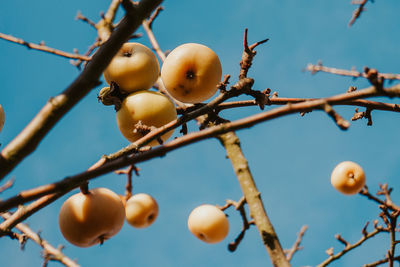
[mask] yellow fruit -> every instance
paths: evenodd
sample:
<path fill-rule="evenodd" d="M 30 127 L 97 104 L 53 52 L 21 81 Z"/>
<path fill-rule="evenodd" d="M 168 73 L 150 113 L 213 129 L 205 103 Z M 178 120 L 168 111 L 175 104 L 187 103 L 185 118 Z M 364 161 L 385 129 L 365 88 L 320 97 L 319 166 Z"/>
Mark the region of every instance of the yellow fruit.
<path fill-rule="evenodd" d="M 81 247 L 87 247 L 102 243 L 119 232 L 123 225 L 125 217 L 125 211 L 124 206 L 119 196 L 112 191 L 106 188 L 97 188 L 89 191 L 89 194 L 77 193 L 66 200 L 61 207 L 59 215 L 59 226 L 62 233 L 66 240 L 75 245 Z"/>
<path fill-rule="evenodd" d="M 168 97 L 160 93 L 151 91 L 138 91 L 131 94 L 123 100 L 121 107 L 116 114 L 118 127 L 125 138 L 132 142 L 133 142 L 143 137 L 143 134 L 137 131 L 137 127 L 135 127 L 140 121 L 142 125 L 150 127 L 153 126 L 157 128 L 162 126 L 177 118 L 176 110 L 174 105 Z M 173 131 L 171 130 L 163 135 L 161 138 L 164 142 L 172 135 Z M 148 145 L 155 146 L 159 144 L 156 139 Z"/>
<path fill-rule="evenodd" d="M 349 161 L 345 161 L 338 164 L 334 169 L 331 175 L 331 184 L 340 192 L 347 195 L 352 195 L 358 193 L 362 189 L 365 184 L 365 175 L 363 170 L 359 164 Z"/>
<path fill-rule="evenodd" d="M 207 243 L 217 243 L 223 240 L 227 235 L 229 231 L 229 223 L 227 218 L 225 214 L 220 209 L 215 206 L 207 204 L 204 204 L 194 209 L 189 216 L 188 221 L 188 227 L 191 232 L 198 238 L 203 241 Z"/>
<path fill-rule="evenodd" d="M 129 93 L 140 90 L 146 90 L 152 87 L 158 78 L 159 76 L 159 64 L 156 56 L 149 48 L 139 43 L 125 43 L 120 50 L 115 56 L 103 73 L 107 83 L 115 82 L 119 86 L 121 90 Z"/>
<path fill-rule="evenodd" d="M 135 227 L 140 228 L 144 228 L 150 226 L 154 222 L 158 215 L 158 205 L 155 199 L 149 195 L 144 193 L 139 193 L 141 194 L 136 194 L 132 196 L 127 200 L 125 208 L 125 212 L 126 218 L 129 224 Z"/>
<path fill-rule="evenodd" d="M 187 43 L 175 48 L 166 58 L 162 66 L 161 73 L 161 77 L 164 84 L 169 93 L 176 99 L 182 102 L 189 103 L 198 103 L 206 100 L 212 97 L 217 90 L 217 84 L 220 82 L 222 74 L 222 69 L 220 61 L 216 53 L 206 46 L 195 43 Z"/>

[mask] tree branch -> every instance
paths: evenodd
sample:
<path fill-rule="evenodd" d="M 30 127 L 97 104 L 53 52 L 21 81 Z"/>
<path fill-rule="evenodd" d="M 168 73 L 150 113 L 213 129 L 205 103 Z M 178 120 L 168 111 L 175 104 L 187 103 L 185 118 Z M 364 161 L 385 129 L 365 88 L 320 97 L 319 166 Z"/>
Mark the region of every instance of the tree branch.
<path fill-rule="evenodd" d="M 260 192 L 258 191 L 251 173 L 246 159 L 244 156 L 240 146 L 240 141 L 234 132 L 228 132 L 228 133 L 217 136 L 218 139 L 224 147 L 231 162 L 250 211 L 250 215 L 254 220 L 269 255 L 274 266 L 284 267 L 290 265 L 281 246 L 277 235 L 270 220 L 267 215 L 262 201 Z"/>
<path fill-rule="evenodd" d="M 73 83 L 60 94 L 50 100 L 20 134 L 16 137 L 1 151 L 0 160 L 0 180 L 6 176 L 10 171 L 27 156 L 35 150 L 37 146 L 47 134 L 64 115 L 95 87 L 99 84 L 99 79 L 103 71 L 122 45 L 140 25 L 143 19 L 147 17 L 153 9 L 157 7 L 161 2 L 161 0 L 142 0 L 131 12 L 124 17 L 110 37 L 99 49 L 92 59 L 91 62 L 76 79 Z"/>
<path fill-rule="evenodd" d="M 43 248 L 43 254 L 44 258 L 49 260 L 58 261 L 66 266 L 71 267 L 77 267 L 81 266 L 79 265 L 74 261 L 69 258 L 62 253 L 61 248 L 57 248 L 53 247 L 50 243 L 43 239 L 26 225 L 21 223 L 20 223 L 15 226 L 21 233 L 22 233 L 27 237 L 32 240 L 36 243 L 41 247 Z M 1 215 L 4 219 L 8 219 L 12 216 L 11 215 L 10 213 L 2 213 Z"/>
<path fill-rule="evenodd" d="M 71 59 L 76 59 L 84 61 L 88 61 L 92 58 L 84 55 L 80 55 L 76 53 L 70 53 L 60 50 L 46 46 L 43 44 L 36 44 L 27 42 L 24 40 L 13 36 L 0 33 L 0 39 L 1 39 L 18 44 L 25 46 L 29 49 L 32 49 L 49 53 L 63 57 Z"/>

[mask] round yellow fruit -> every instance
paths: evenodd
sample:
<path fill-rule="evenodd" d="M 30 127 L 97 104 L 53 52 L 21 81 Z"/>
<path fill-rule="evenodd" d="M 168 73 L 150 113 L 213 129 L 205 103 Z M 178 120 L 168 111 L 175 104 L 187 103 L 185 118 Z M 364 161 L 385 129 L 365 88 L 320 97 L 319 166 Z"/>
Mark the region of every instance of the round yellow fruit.
<path fill-rule="evenodd" d="M 124 206 L 119 196 L 112 191 L 106 188 L 97 188 L 89 191 L 89 194 L 77 193 L 66 200 L 61 207 L 59 215 L 59 225 L 61 232 L 66 240 L 75 245 L 81 247 L 87 247 L 102 243 L 119 232 L 123 225 L 125 217 L 125 211 Z"/>
<path fill-rule="evenodd" d="M 365 174 L 361 166 L 356 163 L 349 161 L 345 161 L 338 164 L 334 169 L 331 175 L 331 183 L 335 189 L 344 194 L 348 195 L 352 195 L 358 193 L 362 189 L 365 184 Z"/>
<path fill-rule="evenodd" d="M 1 105 L 0 106 L 0 133 L 2 129 L 5 121 L 5 114 L 3 109 Z"/>
<path fill-rule="evenodd" d="M 146 90 L 152 87 L 158 78 L 160 70 L 157 58 L 153 52 L 147 47 L 139 43 L 130 42 L 132 43 L 125 43 L 119 51 L 114 57 L 103 73 L 107 83 L 115 82 L 119 86 L 121 90 L 129 93 L 140 90 Z"/>
<path fill-rule="evenodd" d="M 188 227 L 191 232 L 198 238 L 203 241 L 207 243 L 217 243 L 223 240 L 227 235 L 229 231 L 229 223 L 227 218 L 225 214 L 220 209 L 215 206 L 207 204 L 204 204 L 194 209 L 189 216 L 188 221 Z"/>
<path fill-rule="evenodd" d="M 142 133 L 137 131 L 137 127 L 136 126 L 140 121 L 142 125 L 149 127 L 153 126 L 157 128 L 162 126 L 176 119 L 177 115 L 176 108 L 170 99 L 166 96 L 160 93 L 151 91 L 138 91 L 131 94 L 124 99 L 119 110 L 118 110 L 116 115 L 118 127 L 125 138 L 131 142 L 133 142 L 143 137 Z M 160 137 L 163 141 L 167 140 L 172 134 L 174 130 L 171 130 Z M 160 144 L 154 139 L 149 145 L 154 146 Z"/>
<path fill-rule="evenodd" d="M 143 193 L 139 193 L 132 196 L 127 200 L 125 208 L 125 212 L 126 218 L 129 224 L 135 227 L 140 228 L 144 228 L 150 226 L 154 222 L 158 215 L 158 205 L 155 199 L 151 196 L 147 194 Z"/>
<path fill-rule="evenodd" d="M 217 84 L 220 82 L 222 74 L 222 69 L 220 61 L 216 53 L 206 46 L 201 44 L 193 43 L 188 43 L 177 47 L 168 55 L 163 64 L 161 70 L 161 77 L 164 84 L 169 93 L 176 99 L 182 102 L 189 103 L 199 103 L 212 97 L 217 90 Z"/>

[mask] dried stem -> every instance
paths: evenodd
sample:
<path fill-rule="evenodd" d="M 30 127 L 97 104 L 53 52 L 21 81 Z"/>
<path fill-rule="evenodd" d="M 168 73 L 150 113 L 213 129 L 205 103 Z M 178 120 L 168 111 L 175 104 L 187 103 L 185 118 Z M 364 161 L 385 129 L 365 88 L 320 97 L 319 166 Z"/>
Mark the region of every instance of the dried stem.
<path fill-rule="evenodd" d="M 84 61 L 88 61 L 92 59 L 91 58 L 87 56 L 83 55 L 80 55 L 76 53 L 70 53 L 60 50 L 46 46 L 42 44 L 38 44 L 30 43 L 24 40 L 13 36 L 0 33 L 0 39 L 2 39 L 15 43 L 25 46 L 29 49 L 32 49 L 49 53 L 63 57 L 71 59 L 76 59 Z"/>
<path fill-rule="evenodd" d="M 74 261 L 69 258 L 62 253 L 61 248 L 56 248 L 54 247 L 40 236 L 32 230 L 26 225 L 21 223 L 20 223 L 15 226 L 15 227 L 28 238 L 32 240 L 36 243 L 41 247 L 43 248 L 43 254 L 46 261 L 46 258 L 53 261 L 57 261 L 69 267 L 78 267 L 81 265 L 79 265 Z M 4 219 L 8 219 L 12 216 L 11 215 L 10 213 L 2 213 L 1 215 Z"/>
<path fill-rule="evenodd" d="M 302 249 L 302 247 L 300 247 L 300 245 L 304 236 L 304 235 L 308 228 L 308 226 L 304 225 L 300 230 L 300 232 L 299 232 L 296 240 L 294 244 L 291 249 L 287 251 L 286 257 L 289 262 L 291 261 L 293 257 L 296 252 Z"/>
<path fill-rule="evenodd" d="M 307 65 L 306 70 L 310 71 L 313 74 L 320 72 L 330 73 L 332 74 L 351 77 L 356 78 L 367 78 L 367 73 L 354 70 L 347 70 L 323 66 L 321 62 L 320 62 L 316 64 L 318 65 L 309 64 Z M 380 73 L 379 72 L 379 76 L 382 77 L 386 80 L 400 80 L 400 74 Z"/>
<path fill-rule="evenodd" d="M 344 249 L 336 254 L 333 254 L 327 259 L 317 266 L 318 267 L 323 267 L 328 265 L 334 261 L 340 258 L 348 252 L 358 247 L 364 243 L 366 241 L 381 232 L 386 232 L 387 230 L 380 226 L 376 226 L 374 230 L 371 232 L 363 236 L 360 240 L 353 244 L 345 243 L 347 244 Z"/>
<path fill-rule="evenodd" d="M 353 12 L 353 15 L 350 21 L 349 22 L 348 26 L 351 27 L 360 16 L 361 14 L 365 9 L 364 7 L 368 1 L 369 0 L 362 0 L 356 3 L 353 0 L 353 4 L 356 4 L 360 6 Z"/>

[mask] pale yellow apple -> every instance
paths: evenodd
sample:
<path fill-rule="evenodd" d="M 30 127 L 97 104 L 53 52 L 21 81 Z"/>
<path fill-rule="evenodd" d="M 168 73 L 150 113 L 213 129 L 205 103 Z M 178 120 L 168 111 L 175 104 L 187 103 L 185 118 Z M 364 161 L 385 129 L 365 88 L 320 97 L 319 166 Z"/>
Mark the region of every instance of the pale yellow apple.
<path fill-rule="evenodd" d="M 1 105 L 0 106 L 0 133 L 4 125 L 5 119 L 5 114 L 3 109 Z"/>
<path fill-rule="evenodd" d="M 349 161 L 345 161 L 338 164 L 334 169 L 331 175 L 331 184 L 340 192 L 347 195 L 352 195 L 358 193 L 362 189 L 365 184 L 365 174 L 361 166 L 356 163 Z"/>
<path fill-rule="evenodd" d="M 149 127 L 153 126 L 157 128 L 162 126 L 176 119 L 177 115 L 176 108 L 170 99 L 166 96 L 160 93 L 151 91 L 140 91 L 132 93 L 123 100 L 120 110 L 118 110 L 116 115 L 118 127 L 125 138 L 131 142 L 133 142 L 143 137 L 142 133 L 135 131 L 135 125 L 140 121 L 142 125 L 145 125 Z M 171 130 L 160 137 L 163 141 L 167 140 L 173 133 L 173 130 Z M 154 146 L 159 145 L 158 140 L 153 140 L 149 145 Z"/>
<path fill-rule="evenodd" d="M 125 217 L 125 211 L 124 206 L 119 196 L 112 191 L 106 188 L 97 188 L 89 191 L 89 194 L 78 193 L 73 195 L 64 202 L 60 210 L 59 217 L 59 225 L 61 232 L 67 241 L 79 247 L 87 247 L 102 243 L 119 232 L 123 225 Z"/>
<path fill-rule="evenodd" d="M 208 204 L 204 204 L 194 209 L 189 216 L 188 221 L 188 227 L 191 232 L 198 238 L 203 241 L 207 243 L 217 243 L 221 241 L 228 235 L 229 229 L 229 222 L 225 214 L 218 207 Z"/>
<path fill-rule="evenodd" d="M 125 208 L 125 212 L 126 218 L 129 224 L 135 227 L 140 228 L 144 228 L 150 226 L 154 222 L 158 215 L 158 205 L 155 199 L 151 196 L 147 194 L 143 193 L 139 193 L 132 196 L 127 200 Z"/>
<path fill-rule="evenodd" d="M 160 70 L 157 58 L 153 52 L 147 47 L 139 43 L 125 43 L 119 51 L 114 57 L 103 73 L 107 83 L 115 82 L 119 86 L 121 90 L 129 93 L 140 90 L 146 90 L 152 87 L 158 78 Z"/>
<path fill-rule="evenodd" d="M 222 74 L 222 69 L 220 61 L 216 53 L 206 46 L 201 44 L 193 43 L 187 43 L 177 47 L 168 55 L 163 64 L 161 70 L 161 78 L 168 92 L 176 99 L 182 102 L 189 103 L 199 103 L 212 97 L 217 90 L 217 84 L 220 82 Z"/>

